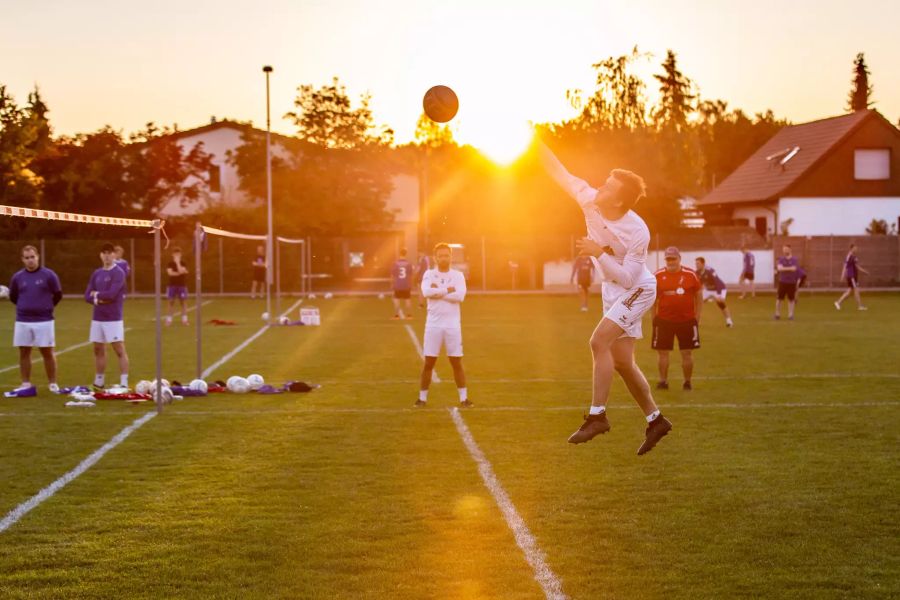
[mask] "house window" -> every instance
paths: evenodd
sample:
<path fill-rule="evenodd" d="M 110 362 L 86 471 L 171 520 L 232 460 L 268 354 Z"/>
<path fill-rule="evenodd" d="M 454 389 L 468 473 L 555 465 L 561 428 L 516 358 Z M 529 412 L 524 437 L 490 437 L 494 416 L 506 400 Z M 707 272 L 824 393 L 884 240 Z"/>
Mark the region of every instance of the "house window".
<path fill-rule="evenodd" d="M 890 149 L 856 149 L 854 157 L 855 161 L 854 170 L 856 180 L 886 180 L 890 179 Z"/>
<path fill-rule="evenodd" d="M 209 188 L 211 192 L 221 192 L 221 167 L 218 165 L 211 165 L 209 169 L 209 176 L 208 178 Z"/>

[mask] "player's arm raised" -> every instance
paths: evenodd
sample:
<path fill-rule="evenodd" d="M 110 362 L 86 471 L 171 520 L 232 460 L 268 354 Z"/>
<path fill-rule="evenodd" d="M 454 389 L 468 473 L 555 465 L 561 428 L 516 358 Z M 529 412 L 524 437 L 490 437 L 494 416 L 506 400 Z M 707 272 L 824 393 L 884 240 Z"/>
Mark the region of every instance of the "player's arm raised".
<path fill-rule="evenodd" d="M 592 187 L 585 181 L 575 176 L 571 175 L 549 148 L 542 142 L 538 140 L 538 150 L 541 161 L 548 173 L 557 183 L 564 190 L 583 208 L 593 206 L 598 190 Z"/>

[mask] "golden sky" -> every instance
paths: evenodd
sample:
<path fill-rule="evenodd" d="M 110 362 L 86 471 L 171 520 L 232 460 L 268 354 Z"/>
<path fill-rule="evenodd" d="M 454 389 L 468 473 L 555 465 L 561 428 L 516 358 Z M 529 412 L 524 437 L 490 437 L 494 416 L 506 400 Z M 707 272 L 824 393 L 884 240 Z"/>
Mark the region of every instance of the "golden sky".
<path fill-rule="evenodd" d="M 297 84 L 326 84 L 337 74 L 354 95 L 371 91 L 376 119 L 394 128 L 398 141 L 410 140 L 426 88 L 439 82 L 455 88 L 462 102 L 454 127 L 460 140 L 487 147 L 493 138 L 516 136 L 523 122 L 556 120 L 572 115 L 564 94 L 570 88 L 592 89 L 592 63 L 630 51 L 635 44 L 655 57 L 642 69 L 649 78 L 669 47 L 677 51 L 682 71 L 695 80 L 705 98 L 721 98 L 752 113 L 768 108 L 796 122 L 840 114 L 845 108 L 855 53 L 864 50 L 873 75 L 875 106 L 895 124 L 900 116 L 900 36 L 896 32 L 900 7 L 897 0 L 872 0 L 856 9 L 844 1 L 629 0 L 620 2 L 564 0 L 335 0 L 321 1 L 155 0 L 151 2 L 100 0 L 25 2 L 4 0 L 0 29 L 1 80 L 21 102 L 33 84 L 38 84 L 50 106 L 55 133 L 90 131 L 107 124 L 129 133 L 150 120 L 186 129 L 208 123 L 211 116 L 249 120 L 265 126 L 263 64 L 274 65 L 272 94 L 273 129 L 286 133 L 293 132 L 281 115 L 291 110 Z"/>

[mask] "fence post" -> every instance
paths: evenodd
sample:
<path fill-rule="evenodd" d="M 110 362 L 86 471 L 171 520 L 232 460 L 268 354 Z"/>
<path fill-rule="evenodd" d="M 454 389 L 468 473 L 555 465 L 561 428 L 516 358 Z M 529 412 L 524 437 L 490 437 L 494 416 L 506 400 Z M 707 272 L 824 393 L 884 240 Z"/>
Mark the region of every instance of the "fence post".
<path fill-rule="evenodd" d="M 218 248 L 219 270 L 219 284 L 220 294 L 224 294 L 224 271 L 223 248 L 223 238 L 220 236 L 218 239 Z"/>
<path fill-rule="evenodd" d="M 276 298 L 275 314 L 281 316 L 281 296 L 280 259 L 280 252 L 281 244 L 276 237 L 274 241 L 275 247 L 275 252 Z"/>
<path fill-rule="evenodd" d="M 45 241 L 42 237 L 39 244 L 40 246 L 40 266 L 44 267 L 46 266 L 45 251 Z"/>
<path fill-rule="evenodd" d="M 135 277 L 135 268 L 136 264 L 135 255 L 135 242 L 134 238 L 130 238 L 129 251 L 130 267 L 129 271 L 130 277 L 130 290 L 132 295 L 136 294 Z"/>
<path fill-rule="evenodd" d="M 833 252 L 834 236 L 833 234 L 829 236 L 829 258 L 828 256 L 829 264 L 829 282 L 828 286 L 829 288 L 833 287 L 833 269 L 834 263 Z"/>

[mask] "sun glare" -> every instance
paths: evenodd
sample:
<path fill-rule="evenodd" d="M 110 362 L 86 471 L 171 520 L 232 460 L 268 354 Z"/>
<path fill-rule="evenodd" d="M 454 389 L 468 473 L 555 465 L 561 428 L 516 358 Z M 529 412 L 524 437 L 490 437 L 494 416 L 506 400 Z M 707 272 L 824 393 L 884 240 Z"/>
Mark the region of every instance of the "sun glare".
<path fill-rule="evenodd" d="M 533 134 L 531 127 L 526 121 L 507 120 L 490 117 L 476 122 L 466 123 L 467 127 L 460 126 L 462 141 L 470 144 L 480 151 L 493 162 L 501 166 L 508 166 L 517 160 L 526 150 L 531 142 Z"/>

